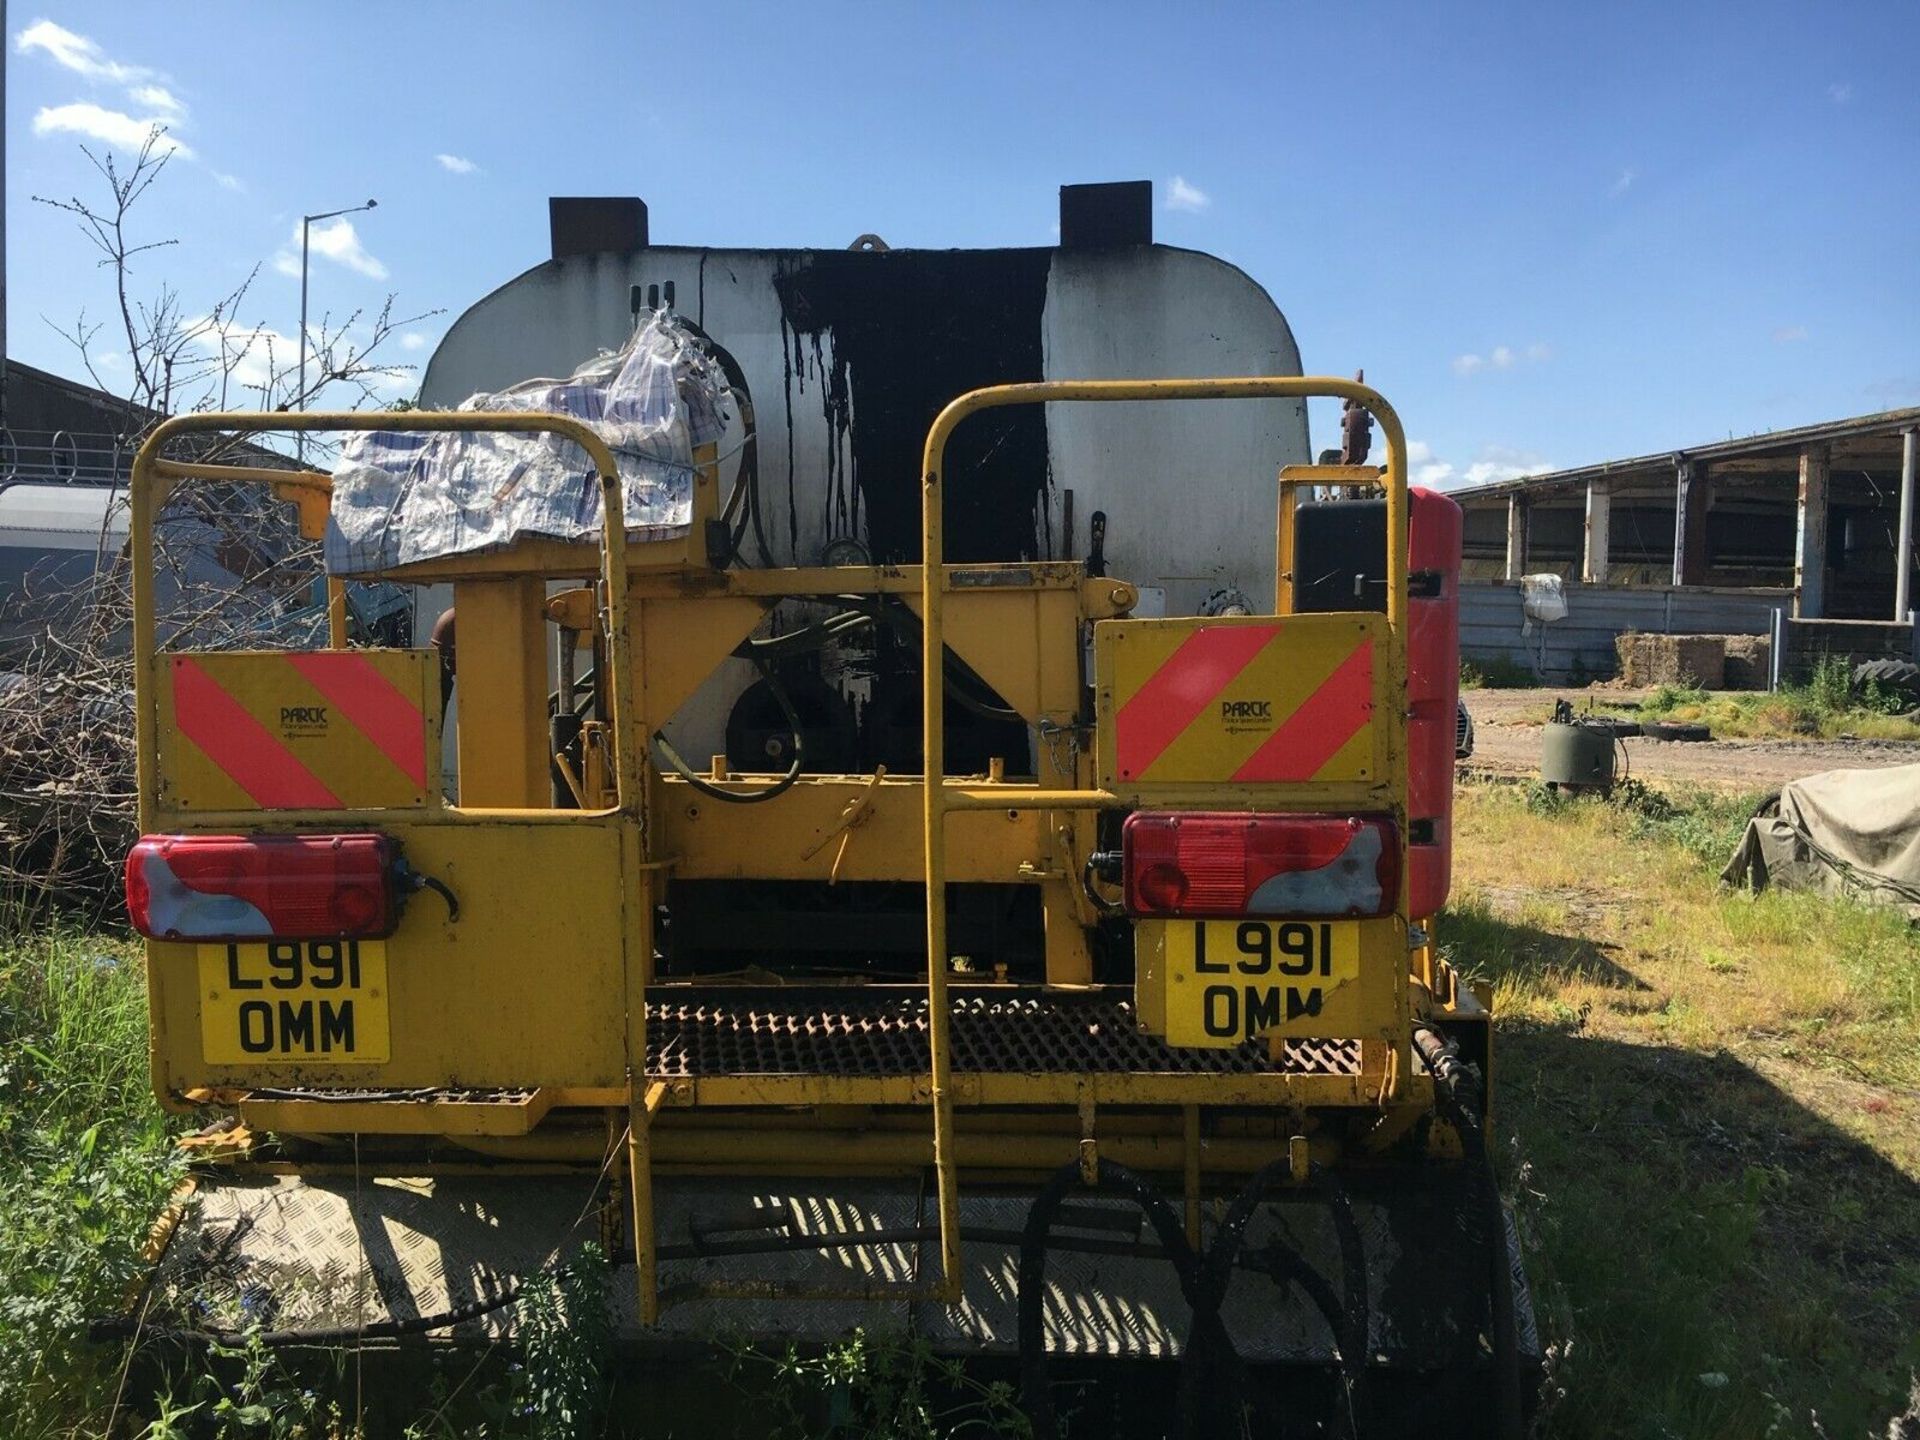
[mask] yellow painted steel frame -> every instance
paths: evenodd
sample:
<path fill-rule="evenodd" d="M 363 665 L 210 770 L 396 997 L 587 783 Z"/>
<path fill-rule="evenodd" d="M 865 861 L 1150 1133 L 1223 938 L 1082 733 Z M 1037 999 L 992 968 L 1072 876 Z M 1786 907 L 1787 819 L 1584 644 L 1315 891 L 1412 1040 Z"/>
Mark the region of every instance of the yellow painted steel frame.
<path fill-rule="evenodd" d="M 959 1299 L 958 1164 L 994 1153 L 982 1130 L 958 1149 L 953 1107 L 1069 1107 L 1171 1107 L 1185 1132 L 1198 1123 L 1198 1107 L 1419 1107 L 1431 1102 L 1430 1084 L 1400 1057 L 1357 1074 L 1277 1074 L 1264 1076 L 951 1074 L 944 905 L 928 909 L 929 1074 L 917 1077 L 717 1076 L 649 1084 L 644 1059 L 654 886 L 664 863 L 684 864 L 686 873 L 808 877 L 798 861 L 734 868 L 738 815 L 692 815 L 690 788 L 648 765 L 646 738 L 778 597 L 898 593 L 923 616 L 924 755 L 945 753 L 940 681 L 947 642 L 1034 723 L 1071 721 L 1078 705 L 1078 623 L 1126 612 L 1135 594 L 1123 581 L 1084 579 L 1077 566 L 949 567 L 943 563 L 940 467 L 951 430 L 978 408 L 1053 401 L 1334 396 L 1357 399 L 1381 420 L 1388 440 L 1389 576 L 1386 694 L 1405 687 L 1406 503 L 1404 440 L 1394 414 L 1370 388 L 1339 380 L 1258 377 L 1230 380 L 1071 382 L 1001 387 L 961 396 L 940 415 L 926 440 L 923 566 L 728 573 L 630 563 L 610 526 L 598 555 L 612 722 L 611 807 L 574 811 L 444 806 L 437 792 L 413 816 L 377 812 L 410 853 L 476 875 L 550 825 L 576 843 L 538 846 L 572 873 L 555 894 L 620 892 L 576 937 L 618 953 L 569 985 L 623 985 L 623 1011 L 575 1038 L 597 1056 L 588 1074 L 563 1076 L 495 1057 L 491 1082 L 520 1093 L 495 1104 L 356 1105 L 313 1129 L 458 1136 L 525 1157 L 542 1149 L 547 1112 L 624 1107 L 641 1321 L 657 1315 L 651 1194 L 654 1159 L 689 1168 L 729 1163 L 735 1139 L 710 1146 L 686 1108 L 716 1115 L 784 1107 L 928 1109 L 942 1239 L 940 1275 L 910 1292 L 951 1301 Z M 919 868 L 930 896 L 954 879 L 993 879 L 989 865 L 1019 863 L 1014 878 L 1045 887 L 1049 982 L 1086 983 L 1072 960 L 1056 964 L 1053 910 L 1069 898 L 1090 924 L 1071 860 L 1090 844 L 1091 826 L 1075 838 L 1072 813 L 1124 807 L 1128 798 L 1093 785 L 1089 757 L 1040 756 L 1034 783 L 954 777 L 809 777 L 793 791 L 779 833 L 829 837 L 871 824 L 866 841 L 852 842 L 848 877 L 905 878 Z M 407 415 L 202 415 L 165 422 L 136 457 L 132 487 L 136 655 L 153 652 L 152 520 L 168 480 L 255 478 L 300 504 L 303 531 L 323 522 L 330 481 L 323 475 L 168 462 L 161 450 L 180 434 L 305 429 L 548 430 L 578 441 L 595 462 L 607 515 L 621 513 L 619 483 L 606 448 L 580 423 L 549 415 L 411 413 Z M 525 556 L 495 555 L 435 577 L 513 585 L 534 577 L 588 574 L 581 547 L 546 547 Z M 137 670 L 141 825 L 156 821 L 154 678 L 145 662 Z M 340 1074 L 356 1082 L 432 1084 L 434 1074 L 469 1076 L 441 1040 L 373 1076 Z M 408 940 L 418 986 L 441 984 L 462 956 L 451 935 L 429 925 Z M 235 1095 L 248 1122 L 295 1130 L 327 1103 Z M 1405 818 L 1404 715 L 1386 714 L 1391 793 Z M 947 816 L 981 827 L 979 851 L 956 869 L 947 862 Z M 922 855 L 885 838 L 904 829 L 903 804 L 919 784 Z M 197 829 L 258 827 L 260 814 L 174 816 Z M 292 814 L 293 825 L 366 825 L 368 810 Z M 853 1173 L 861 1152 L 833 1142 L 803 1153 Z M 344 645 L 344 588 L 329 583 L 330 643 Z M 1265 803 L 1255 789 L 1222 787 L 1223 805 Z M 578 1019 L 594 1005 L 572 987 L 558 1007 Z M 916 1163 L 915 1141 L 901 1136 L 885 1161 Z M 186 996 L 155 1024 L 191 1025 Z M 987 653 L 1017 629 L 1019 660 Z M 1190 1144 L 1181 1143 L 1179 1165 L 1198 1177 Z M 624 1085 L 608 1069 L 624 1059 Z"/>
<path fill-rule="evenodd" d="M 133 594 L 138 810 L 142 831 L 151 830 L 158 812 L 157 711 L 151 664 L 156 647 L 153 522 L 168 481 L 249 480 L 272 484 L 280 494 L 331 488 L 326 475 L 170 461 L 164 457 L 165 447 L 185 434 L 248 434 L 294 431 L 368 431 L 553 433 L 576 442 L 594 464 L 602 495 L 601 574 L 605 593 L 603 625 L 609 647 L 614 806 L 604 812 L 563 812 L 548 818 L 575 825 L 598 819 L 612 825 L 618 837 L 621 972 L 624 978 L 627 1140 L 641 1319 L 650 1324 L 657 1310 L 647 1127 L 662 1100 L 657 1087 L 644 1088 L 646 979 L 652 955 L 650 869 L 647 852 L 643 746 L 637 731 L 629 562 L 624 528 L 611 520 L 626 513 L 619 474 L 608 446 L 589 426 L 569 416 L 519 412 L 300 413 L 209 413 L 169 418 L 154 430 L 136 455 L 129 482 Z M 330 640 L 344 643 L 344 596 L 330 591 Z M 438 811 L 459 823 L 485 825 L 503 818 L 495 812 Z M 364 825 L 367 811 L 334 816 L 304 811 L 302 823 L 324 823 L 331 818 Z M 203 814 L 196 822 L 212 829 L 222 818 Z M 258 825 L 256 814 L 239 819 L 237 827 Z"/>
<path fill-rule="evenodd" d="M 1054 381 L 989 387 L 961 395 L 942 410 L 930 428 L 924 448 L 922 508 L 923 755 L 928 757 L 923 807 L 925 894 L 943 896 L 947 879 L 945 822 L 948 814 L 977 805 L 993 808 L 1006 806 L 1005 794 L 954 795 L 933 770 L 944 750 L 944 607 L 947 579 L 944 566 L 943 479 L 946 447 L 955 429 L 970 416 L 986 409 L 1047 403 L 1334 397 L 1360 404 L 1378 420 L 1386 441 L 1388 463 L 1379 481 L 1386 494 L 1387 598 L 1387 694 L 1405 695 L 1407 666 L 1409 503 L 1404 432 L 1396 413 L 1379 393 L 1359 382 L 1316 377 L 1246 377 L 1214 379 Z M 948 966 L 945 906 L 930 903 L 926 906 L 931 1101 L 934 1123 L 934 1163 L 941 1247 L 941 1292 L 950 1302 L 960 1299 L 959 1200 L 949 1043 Z M 1402 844 L 1401 873 L 1406 869 L 1407 761 L 1404 708 L 1395 706 L 1386 714 L 1392 802 Z M 1120 798 L 1100 790 L 1029 791 L 1023 803 L 1047 810 L 1116 808 Z M 1403 1023 L 1381 1100 L 1392 1098 L 1394 1078 L 1410 1074 L 1409 1036 Z M 1399 1020 L 1407 1019 L 1405 967 L 1395 965 Z M 1408 923 L 1404 888 L 1396 903 L 1402 936 Z"/>

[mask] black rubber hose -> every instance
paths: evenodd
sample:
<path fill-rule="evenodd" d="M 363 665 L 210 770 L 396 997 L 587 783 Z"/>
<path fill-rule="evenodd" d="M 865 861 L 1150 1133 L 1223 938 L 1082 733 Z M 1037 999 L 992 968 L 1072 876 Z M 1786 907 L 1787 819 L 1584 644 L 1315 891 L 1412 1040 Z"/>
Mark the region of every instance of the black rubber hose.
<path fill-rule="evenodd" d="M 1190 1433 L 1202 1433 L 1208 1411 L 1230 1387 L 1232 1375 L 1219 1372 L 1237 1370 L 1238 1357 L 1219 1317 L 1250 1222 L 1268 1196 L 1291 1179 L 1291 1161 L 1282 1157 L 1255 1174 L 1236 1195 L 1206 1251 L 1193 1296 L 1195 1334 L 1190 1339 L 1182 1376 L 1182 1407 Z M 1331 1289 L 1298 1254 L 1277 1240 L 1269 1244 L 1268 1253 L 1287 1256 L 1281 1263 L 1293 1279 L 1312 1274 L 1319 1284 L 1303 1283 L 1302 1289 L 1321 1312 L 1338 1343 L 1342 1375 L 1351 1401 L 1354 1386 L 1364 1373 L 1370 1325 L 1364 1250 L 1345 1188 L 1321 1166 L 1313 1165 L 1308 1173 L 1327 1194 L 1341 1251 L 1343 1304 L 1334 1304 Z"/>
<path fill-rule="evenodd" d="M 949 649 L 943 651 L 943 691 L 964 709 L 983 719 L 1011 722 L 1024 722 L 1024 717 L 1011 708 L 997 707 L 967 693 L 954 674 L 956 668 L 963 671 L 981 686 L 991 688 Z M 880 597 L 880 605 L 871 613 L 911 644 L 921 640 L 922 630 L 917 616 L 903 605 L 887 605 L 885 597 Z"/>
<path fill-rule="evenodd" d="M 1466 1159 L 1479 1189 L 1486 1226 L 1489 1325 L 1495 1373 L 1495 1414 L 1498 1440 L 1524 1440 L 1525 1424 L 1511 1268 L 1506 1242 L 1506 1223 L 1491 1151 L 1486 1142 L 1481 1085 L 1469 1066 L 1460 1058 L 1457 1044 L 1432 1027 L 1416 1027 L 1413 1038 L 1433 1076 L 1444 1111 L 1460 1131 Z"/>
<path fill-rule="evenodd" d="M 729 350 L 714 340 L 699 323 L 677 314 L 676 320 L 705 342 L 731 388 L 740 407 L 744 433 L 739 476 L 723 508 L 722 521 L 732 520 L 736 506 L 744 495 L 745 511 L 729 534 L 729 555 L 718 564 L 723 568 L 739 556 L 746 528 L 751 523 L 763 568 L 772 568 L 775 564 L 762 523 L 756 418 L 750 389 L 743 369 Z"/>
<path fill-rule="evenodd" d="M 146 1339 L 235 1346 L 257 1343 L 269 1347 L 340 1345 L 368 1339 L 398 1338 L 457 1325 L 514 1304 L 520 1299 L 523 1282 L 516 1280 L 497 1294 L 432 1314 L 349 1326 L 271 1331 L 243 1331 L 205 1327 L 175 1328 L 141 1325 L 135 1316 L 123 1316 L 89 1326 L 89 1337 L 97 1342 L 136 1336 Z"/>
<path fill-rule="evenodd" d="M 799 778 L 804 764 L 802 724 L 790 697 L 771 669 L 762 664 L 760 672 L 789 726 L 794 744 L 791 763 L 785 774 L 772 784 L 757 790 L 736 792 L 723 789 L 694 772 L 666 739 L 663 731 L 653 732 L 654 745 L 671 770 L 702 794 L 723 803 L 738 804 L 764 803 L 786 792 Z"/>
<path fill-rule="evenodd" d="M 1045 1268 L 1052 1226 L 1068 1193 L 1084 1181 L 1078 1160 L 1058 1168 L 1029 1209 L 1019 1252 L 1017 1291 L 1018 1319 L 1017 1342 L 1021 1379 L 1021 1403 L 1037 1440 L 1057 1440 L 1059 1432 L 1049 1389 L 1044 1332 Z M 1091 1190 L 1135 1201 L 1146 1216 L 1179 1277 L 1182 1292 L 1191 1304 L 1197 1265 L 1180 1218 L 1167 1201 L 1138 1174 L 1112 1161 L 1099 1161 Z"/>

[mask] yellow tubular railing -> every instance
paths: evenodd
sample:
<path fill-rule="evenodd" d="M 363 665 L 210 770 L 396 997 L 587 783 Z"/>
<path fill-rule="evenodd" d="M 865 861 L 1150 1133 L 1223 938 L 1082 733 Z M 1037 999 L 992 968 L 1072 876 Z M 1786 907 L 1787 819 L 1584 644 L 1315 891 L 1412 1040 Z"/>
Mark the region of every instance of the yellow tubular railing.
<path fill-rule="evenodd" d="M 943 468 L 948 439 L 963 420 L 981 410 L 1051 402 L 1303 398 L 1318 396 L 1352 400 L 1367 409 L 1380 424 L 1386 444 L 1388 614 L 1391 693 L 1404 694 L 1408 584 L 1409 506 L 1404 431 L 1397 415 L 1382 395 L 1362 383 L 1330 377 L 1244 377 L 1207 379 L 1050 381 L 988 387 L 963 394 L 943 409 L 930 428 L 924 448 L 922 512 L 923 766 L 925 774 L 923 826 L 927 922 L 930 1076 L 937 1203 L 941 1241 L 941 1297 L 952 1304 L 961 1300 L 959 1200 L 950 1073 L 945 894 L 945 815 L 955 809 L 994 807 L 976 784 L 965 797 L 949 797 L 944 781 L 943 606 L 944 595 Z M 1099 808 L 1107 798 L 1088 792 L 1028 791 L 1018 802 L 1032 808 Z M 1395 793 L 1405 801 L 1405 745 L 1396 745 L 1392 761 Z M 1010 786 L 997 805 L 1006 805 L 1021 789 Z"/>
<path fill-rule="evenodd" d="M 149 662 L 155 648 L 153 525 L 162 480 L 298 482 L 317 488 L 329 482 L 318 473 L 166 460 L 163 449 L 182 435 L 201 433 L 251 434 L 298 431 L 500 432 L 557 434 L 578 444 L 594 465 L 602 492 L 601 550 L 611 674 L 609 678 L 617 810 L 622 817 L 622 874 L 639 875 L 646 862 L 642 741 L 634 709 L 638 675 L 634 664 L 622 487 L 610 448 L 587 424 L 571 417 L 535 412 L 317 412 L 299 413 L 207 413 L 174 417 L 157 426 L 136 454 L 129 483 L 133 594 L 138 807 L 141 829 L 151 829 L 157 808 L 157 715 Z M 646 978 L 651 960 L 647 917 L 623 888 L 628 1070 L 629 1161 L 640 1319 L 649 1325 L 657 1315 L 649 1128 L 662 1096 L 644 1091 Z M 345 645 L 345 585 L 328 581 L 329 643 L 336 647 Z"/>
<path fill-rule="evenodd" d="M 142 444 L 132 464 L 129 487 L 139 815 L 141 827 L 150 827 L 154 813 L 157 716 L 150 691 L 149 659 L 155 648 L 153 524 L 159 498 L 156 480 L 247 481 L 281 484 L 302 479 L 318 484 L 327 478 L 308 472 L 166 460 L 164 448 L 182 435 L 207 433 L 252 434 L 306 431 L 489 432 L 554 433 L 572 440 L 586 452 L 600 479 L 606 514 L 623 514 L 619 477 L 609 447 L 588 425 L 571 417 L 529 412 L 392 412 L 216 413 L 174 416 L 162 422 Z M 639 813 L 639 748 L 632 743 L 632 687 L 629 669 L 625 546 L 606 543 L 618 530 L 603 526 L 602 565 L 608 591 L 610 640 L 619 659 L 611 682 L 616 747 L 623 758 L 618 779 L 619 808 Z M 329 610 L 337 604 L 330 587 Z"/>

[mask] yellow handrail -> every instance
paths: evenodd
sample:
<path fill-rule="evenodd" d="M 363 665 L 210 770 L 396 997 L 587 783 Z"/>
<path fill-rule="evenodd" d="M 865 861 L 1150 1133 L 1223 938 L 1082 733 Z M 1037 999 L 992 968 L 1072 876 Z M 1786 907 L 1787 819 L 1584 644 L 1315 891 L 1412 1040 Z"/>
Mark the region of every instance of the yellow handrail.
<path fill-rule="evenodd" d="M 604 514 L 624 514 L 619 476 L 609 447 L 586 423 L 570 417 L 532 412 L 412 412 L 207 413 L 172 417 L 162 422 L 144 441 L 134 459 L 129 483 L 139 820 L 143 830 L 153 823 L 156 800 L 155 780 L 157 716 L 150 691 L 149 661 L 155 646 L 153 534 L 157 479 L 287 482 L 302 479 L 303 472 L 166 460 L 163 449 L 182 435 L 213 432 L 239 434 L 304 431 L 489 432 L 554 433 L 572 440 L 586 452 L 601 481 Z M 640 747 L 633 742 L 633 681 L 630 669 L 626 547 L 607 542 L 622 530 L 602 525 L 602 566 L 608 592 L 610 642 L 618 659 L 610 682 L 616 749 L 620 757 L 616 794 L 620 809 L 637 813 L 641 802 Z"/>
<path fill-rule="evenodd" d="M 247 480 L 318 485 L 323 478 L 313 473 L 166 460 L 165 445 L 185 434 L 215 432 L 235 434 L 298 431 L 364 431 L 552 433 L 572 440 L 586 452 L 600 479 L 603 511 L 601 546 L 609 654 L 617 810 L 622 816 L 622 875 L 633 875 L 646 861 L 642 743 L 635 717 L 635 690 L 640 680 L 634 665 L 622 486 L 610 448 L 591 428 L 576 418 L 537 412 L 412 412 L 212 413 L 172 417 L 155 428 L 136 454 L 129 483 L 133 592 L 138 809 L 142 830 L 151 828 L 157 808 L 157 718 L 149 665 L 155 646 L 153 539 L 156 480 Z M 646 981 L 650 952 L 644 921 L 623 887 L 628 1064 L 629 1157 L 639 1312 L 642 1323 L 653 1323 L 658 1303 L 653 1258 L 651 1165 L 647 1131 L 660 1102 L 658 1087 L 643 1091 Z M 344 643 L 344 590 L 337 582 L 329 582 L 329 641 Z"/>
<path fill-rule="evenodd" d="M 943 1298 L 953 1304 L 961 1299 L 958 1196 L 950 1073 L 946 938 L 944 817 L 950 810 L 975 807 L 974 795 L 955 801 L 942 781 L 944 747 L 942 610 L 945 589 L 942 491 L 945 451 L 952 433 L 966 417 L 985 409 L 1050 402 L 1334 397 L 1360 403 L 1379 421 L 1386 443 L 1387 562 L 1388 572 L 1387 623 L 1392 637 L 1390 667 L 1397 694 L 1404 691 L 1409 507 L 1404 430 L 1394 410 L 1378 392 L 1359 382 L 1329 377 L 1240 377 L 1211 379 L 1049 381 L 988 387 L 963 394 L 942 409 L 928 432 L 923 457 L 922 540 L 923 817 L 928 959 L 930 1088 L 934 1122 L 934 1160 L 940 1230 Z M 1405 746 L 1396 746 L 1393 758 L 1395 794 L 1405 797 Z M 1034 800 L 1065 800 L 1059 793 L 1035 792 Z"/>

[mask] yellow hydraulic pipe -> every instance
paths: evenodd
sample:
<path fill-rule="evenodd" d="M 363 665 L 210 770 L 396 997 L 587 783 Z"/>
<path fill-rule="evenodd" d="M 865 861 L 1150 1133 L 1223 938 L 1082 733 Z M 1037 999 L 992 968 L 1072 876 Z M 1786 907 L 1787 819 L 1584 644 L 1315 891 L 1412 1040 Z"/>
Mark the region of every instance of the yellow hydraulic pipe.
<path fill-rule="evenodd" d="M 923 817 L 928 959 L 930 1086 L 934 1125 L 934 1163 L 941 1236 L 942 1290 L 950 1304 L 960 1299 L 958 1190 L 949 1081 L 944 816 L 954 805 L 942 780 L 944 751 L 944 597 L 943 472 L 945 452 L 952 433 L 967 416 L 986 409 L 1058 402 L 1333 397 L 1358 402 L 1379 421 L 1387 445 L 1387 622 L 1393 637 L 1390 678 L 1396 694 L 1403 693 L 1407 605 L 1408 503 L 1404 432 L 1396 413 L 1380 394 L 1362 383 L 1330 377 L 1243 377 L 1206 379 L 1052 381 L 990 387 L 968 392 L 945 406 L 929 429 L 923 453 L 922 556 Z M 1405 799 L 1404 745 L 1393 755 L 1397 795 Z"/>

